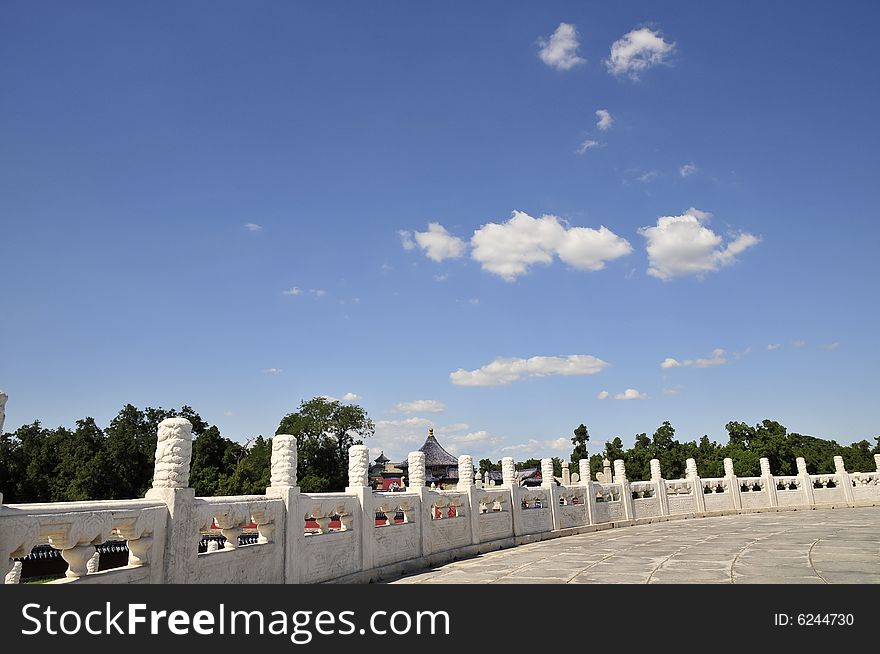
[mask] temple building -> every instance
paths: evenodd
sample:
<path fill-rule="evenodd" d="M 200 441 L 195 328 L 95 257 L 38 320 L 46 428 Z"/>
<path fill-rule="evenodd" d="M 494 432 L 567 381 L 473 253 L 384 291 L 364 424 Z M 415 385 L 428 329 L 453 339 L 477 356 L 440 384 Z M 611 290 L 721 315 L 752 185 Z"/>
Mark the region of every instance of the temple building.
<path fill-rule="evenodd" d="M 390 462 L 388 458 L 384 456 L 384 452 L 380 452 L 379 456 L 370 467 L 369 472 L 369 479 L 371 486 L 374 490 L 387 491 L 404 490 L 404 483 L 403 479 L 404 473 L 396 464 Z"/>
<path fill-rule="evenodd" d="M 427 439 L 418 451 L 425 453 L 426 482 L 429 486 L 433 485 L 441 489 L 454 487 L 458 481 L 458 459 L 446 451 L 439 443 L 434 436 L 433 429 L 429 429 Z M 403 471 L 404 476 L 408 476 L 408 462 L 404 461 L 396 465 Z"/>

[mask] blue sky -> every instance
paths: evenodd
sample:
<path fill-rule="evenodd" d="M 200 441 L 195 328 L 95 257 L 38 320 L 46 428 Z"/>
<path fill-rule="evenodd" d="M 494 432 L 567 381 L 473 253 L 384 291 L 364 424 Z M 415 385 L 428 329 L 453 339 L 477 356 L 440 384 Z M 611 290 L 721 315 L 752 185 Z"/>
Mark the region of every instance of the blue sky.
<path fill-rule="evenodd" d="M 379 425 L 371 446 L 399 457 L 420 445 L 430 424 L 450 451 L 483 457 L 568 455 L 572 428 L 585 421 L 597 451 L 605 438 L 648 432 L 670 419 L 680 438 L 725 438 L 725 422 L 777 419 L 791 429 L 848 442 L 877 436 L 877 162 L 880 59 L 873 34 L 880 12 L 874 3 L 531 3 L 266 3 L 257 7 L 226 3 L 50 3 L 5 5 L 0 26 L 0 260 L 3 272 L 0 385 L 9 395 L 6 431 L 36 419 L 57 426 L 91 414 L 103 425 L 125 404 L 177 406 L 187 402 L 234 440 L 274 432 L 280 418 L 314 395 L 356 399 Z"/>

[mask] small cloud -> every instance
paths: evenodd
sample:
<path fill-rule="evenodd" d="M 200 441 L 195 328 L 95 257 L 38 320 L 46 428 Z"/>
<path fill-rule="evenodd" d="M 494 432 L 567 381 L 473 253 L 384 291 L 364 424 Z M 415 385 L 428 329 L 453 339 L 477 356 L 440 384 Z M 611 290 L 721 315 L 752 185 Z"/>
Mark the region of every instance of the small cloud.
<path fill-rule="evenodd" d="M 600 109 L 595 112 L 598 119 L 597 124 L 597 128 L 603 131 L 610 129 L 614 121 L 613 117 L 607 109 Z"/>
<path fill-rule="evenodd" d="M 399 232 L 404 249 L 411 250 L 417 247 L 424 251 L 426 256 L 433 261 L 441 262 L 447 259 L 459 258 L 464 254 L 467 248 L 466 242 L 462 239 L 449 233 L 440 223 L 431 222 L 425 232 L 409 231 L 403 230 Z"/>
<path fill-rule="evenodd" d="M 380 270 L 384 273 L 391 271 L 393 268 L 392 266 L 386 263 L 384 263 L 380 266 Z M 411 249 L 413 248 L 408 248 Z"/>
<path fill-rule="evenodd" d="M 592 149 L 597 147 L 601 144 L 595 140 L 587 139 L 580 144 L 576 150 L 576 154 L 582 155 L 588 151 L 586 150 Z"/>
<path fill-rule="evenodd" d="M 498 358 L 478 369 L 470 371 L 459 369 L 449 374 L 452 384 L 463 386 L 493 386 L 504 385 L 530 377 L 541 377 L 553 375 L 570 376 L 592 375 L 601 372 L 608 364 L 604 361 L 591 355 L 570 355 L 566 357 L 554 356 L 536 356 L 528 359 L 516 358 Z"/>
<path fill-rule="evenodd" d="M 281 373 L 283 371 L 279 368 L 268 368 L 261 371 L 264 373 L 273 375 Z"/>
<path fill-rule="evenodd" d="M 448 425 L 444 426 L 434 429 L 439 433 L 449 433 L 466 430 L 470 426 L 466 423 L 455 423 Z"/>
<path fill-rule="evenodd" d="M 227 410 L 223 412 L 223 415 L 226 417 L 232 417 L 236 414 L 230 410 Z"/>
<path fill-rule="evenodd" d="M 693 163 L 689 163 L 681 166 L 679 172 L 681 177 L 687 177 L 697 172 L 697 167 Z"/>
<path fill-rule="evenodd" d="M 649 171 L 639 176 L 635 179 L 641 183 L 647 183 L 658 177 L 658 173 L 655 171 Z"/>
<path fill-rule="evenodd" d="M 597 398 L 597 399 L 602 400 L 606 400 L 609 396 L 609 392 L 605 390 L 603 390 L 598 393 Z"/>
<path fill-rule="evenodd" d="M 769 351 L 773 351 L 781 348 L 781 344 L 777 343 L 773 344 L 768 344 L 766 349 Z"/>
<path fill-rule="evenodd" d="M 551 441 L 550 444 L 551 449 L 558 450 L 565 450 L 570 449 L 571 445 L 571 440 L 565 437 L 561 437 Z"/>
<path fill-rule="evenodd" d="M 648 399 L 647 395 L 638 391 L 637 389 L 627 388 L 623 393 L 619 393 L 614 396 L 614 399 L 623 401 L 634 400 L 643 400 Z"/>
<path fill-rule="evenodd" d="M 436 400 L 416 400 L 411 402 L 399 403 L 394 407 L 394 411 L 400 413 L 437 413 L 445 411 L 446 407 L 444 403 Z"/>
<path fill-rule="evenodd" d="M 545 64 L 557 70 L 568 70 L 577 65 L 586 63 L 586 59 L 578 56 L 577 52 L 579 45 L 576 27 L 571 24 L 561 22 L 549 39 L 541 38 L 537 41 L 540 48 L 538 56 Z"/>
<path fill-rule="evenodd" d="M 447 272 L 443 274 L 438 274 L 434 276 L 434 280 L 438 282 L 441 282 L 447 280 L 449 276 Z"/>
<path fill-rule="evenodd" d="M 709 357 L 693 359 L 688 359 L 681 361 L 674 358 L 666 358 L 661 362 L 660 367 L 664 369 L 669 369 L 683 367 L 688 367 L 705 368 L 713 366 L 722 365 L 728 363 L 725 350 L 720 348 L 716 348 Z"/>
<path fill-rule="evenodd" d="M 254 223 L 247 223 L 242 226 L 248 231 L 251 232 L 257 232 L 262 231 L 263 227 L 261 225 Z"/>
<path fill-rule="evenodd" d="M 294 296 L 298 296 L 303 294 L 303 290 L 298 287 L 291 287 L 291 288 L 282 292 L 283 295 Z"/>
<path fill-rule="evenodd" d="M 666 388 L 662 390 L 662 393 L 667 396 L 675 396 L 680 395 L 684 387 L 680 385 L 678 385 L 671 388 Z"/>
<path fill-rule="evenodd" d="M 416 245 L 411 232 L 407 230 L 399 230 L 398 235 L 400 238 L 402 247 L 408 251 L 415 249 Z M 383 269 L 391 269 L 391 267 L 386 264 L 383 264 Z"/>
<path fill-rule="evenodd" d="M 311 289 L 308 291 L 317 297 L 322 297 L 326 296 L 327 292 L 323 289 Z"/>
<path fill-rule="evenodd" d="M 342 400 L 345 402 L 354 402 L 362 398 L 360 396 L 352 392 L 348 392 L 342 396 Z"/>
<path fill-rule="evenodd" d="M 840 343 L 836 341 L 834 342 L 826 344 L 823 344 L 822 347 L 827 350 L 834 350 L 839 348 L 840 347 Z"/>
<path fill-rule="evenodd" d="M 607 68 L 610 73 L 618 77 L 626 76 L 633 80 L 638 80 L 640 74 L 657 65 L 665 63 L 675 49 L 675 43 L 666 42 L 658 32 L 644 27 L 629 32 L 612 44 L 609 57 L 605 62 Z"/>
<path fill-rule="evenodd" d="M 797 349 L 802 348 L 806 346 L 806 341 L 802 340 L 794 340 L 796 341 L 792 341 L 791 345 L 792 347 Z"/>

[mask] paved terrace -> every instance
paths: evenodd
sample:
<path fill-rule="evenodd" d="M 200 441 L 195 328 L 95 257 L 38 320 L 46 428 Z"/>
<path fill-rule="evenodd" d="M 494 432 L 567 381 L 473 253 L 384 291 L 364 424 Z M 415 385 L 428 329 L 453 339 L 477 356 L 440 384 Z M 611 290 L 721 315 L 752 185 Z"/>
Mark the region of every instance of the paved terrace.
<path fill-rule="evenodd" d="M 775 512 L 680 520 L 613 529 L 555 539 L 486 554 L 399 579 L 391 583 L 496 583 L 500 584 L 571 583 L 772 583 L 777 584 L 880 583 L 880 507 Z"/>

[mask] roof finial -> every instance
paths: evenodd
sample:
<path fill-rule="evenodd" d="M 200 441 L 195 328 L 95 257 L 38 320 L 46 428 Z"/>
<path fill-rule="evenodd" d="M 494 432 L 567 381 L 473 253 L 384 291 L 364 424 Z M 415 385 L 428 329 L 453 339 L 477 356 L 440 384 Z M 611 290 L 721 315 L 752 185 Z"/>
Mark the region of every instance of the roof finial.
<path fill-rule="evenodd" d="M 429 428 L 428 433 L 429 438 L 433 438 L 434 434 L 434 432 L 433 428 Z"/>

